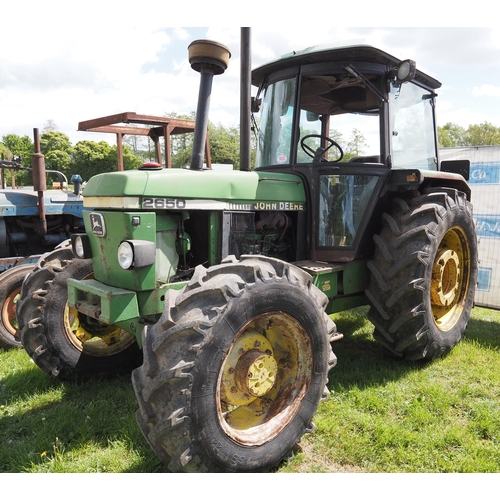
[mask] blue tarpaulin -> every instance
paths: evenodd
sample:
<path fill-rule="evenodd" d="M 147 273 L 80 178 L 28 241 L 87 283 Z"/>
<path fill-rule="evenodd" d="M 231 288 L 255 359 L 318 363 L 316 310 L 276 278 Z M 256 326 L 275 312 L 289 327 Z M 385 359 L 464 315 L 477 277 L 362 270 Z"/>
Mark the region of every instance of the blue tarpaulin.
<path fill-rule="evenodd" d="M 477 147 L 447 148 L 440 150 L 440 160 L 469 159 L 471 164 L 470 175 L 468 182 L 471 188 L 474 218 L 477 225 L 477 233 L 479 241 L 479 262 L 478 285 L 476 290 L 475 303 L 480 306 L 496 309 L 500 309 L 500 146 L 481 146 Z"/>

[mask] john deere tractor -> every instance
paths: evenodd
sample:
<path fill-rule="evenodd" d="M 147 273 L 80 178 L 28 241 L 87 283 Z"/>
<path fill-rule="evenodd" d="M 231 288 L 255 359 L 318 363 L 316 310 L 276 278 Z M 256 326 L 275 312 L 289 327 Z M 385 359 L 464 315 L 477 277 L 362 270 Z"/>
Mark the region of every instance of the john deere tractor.
<path fill-rule="evenodd" d="M 463 336 L 473 304 L 477 270 L 477 242 L 467 179 L 468 162 L 439 162 L 435 115 L 436 90 L 441 83 L 418 69 L 412 60 L 401 60 L 372 46 L 362 45 L 311 48 L 286 55 L 251 72 L 251 83 L 257 88 L 256 97 L 243 99 L 241 172 L 203 169 L 203 154 L 213 76 L 222 74 L 229 63 L 229 49 L 215 42 L 200 39 L 189 46 L 189 61 L 201 78 L 191 165 L 183 169 L 146 167 L 141 170 L 100 174 L 89 180 L 84 193 L 85 234 L 73 236 L 70 244 L 45 255 L 23 285 L 18 311 L 22 343 L 37 365 L 57 379 L 78 379 L 130 370 L 138 403 L 137 420 L 147 441 L 172 471 L 267 471 L 289 456 L 304 433 L 311 431 L 319 403 L 327 397 L 328 372 L 337 362 L 330 343 L 341 338 L 330 314 L 367 304 L 376 339 L 393 355 L 410 360 L 431 360 L 448 352 Z M 336 139 L 345 126 L 363 133 L 369 154 L 347 154 Z M 244 152 L 249 150 L 250 111 L 259 113 L 256 162 L 252 169 Z M 242 94 L 249 96 L 250 80 L 242 70 Z M 242 53 L 250 42 L 243 37 Z"/>

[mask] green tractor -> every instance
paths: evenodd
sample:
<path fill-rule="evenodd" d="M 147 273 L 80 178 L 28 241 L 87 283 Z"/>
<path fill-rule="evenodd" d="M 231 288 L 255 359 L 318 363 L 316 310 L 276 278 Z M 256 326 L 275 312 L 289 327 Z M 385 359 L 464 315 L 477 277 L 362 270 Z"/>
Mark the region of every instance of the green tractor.
<path fill-rule="evenodd" d="M 220 171 L 202 168 L 212 79 L 225 71 L 230 55 L 226 46 L 200 39 L 189 46 L 190 64 L 201 76 L 191 165 L 184 169 L 145 167 L 140 170 L 99 174 L 89 180 L 84 192 L 85 234 L 73 236 L 69 244 L 43 256 L 23 285 L 17 311 L 23 345 L 39 367 L 57 379 L 82 379 L 130 370 L 138 403 L 137 422 L 154 451 L 173 472 L 268 471 L 290 455 L 304 433 L 312 431 L 319 403 L 328 396 L 328 372 L 337 362 L 330 343 L 342 338 L 330 314 L 368 304 L 368 317 L 375 326 L 374 337 L 393 355 L 410 360 L 431 360 L 447 353 L 463 336 L 472 309 L 477 275 L 477 241 L 468 184 L 468 162 L 439 162 L 434 98 L 441 83 L 416 68 L 412 60 L 400 60 L 379 49 L 365 45 L 312 48 L 289 54 L 250 73 L 242 69 L 242 171 Z M 370 155 L 347 156 L 334 138 L 344 125 L 355 128 L 370 139 Z M 260 111 L 256 163 L 252 170 L 248 159 L 251 113 Z M 242 36 L 242 62 L 248 61 L 249 37 Z M 250 82 L 259 89 L 250 100 Z"/>

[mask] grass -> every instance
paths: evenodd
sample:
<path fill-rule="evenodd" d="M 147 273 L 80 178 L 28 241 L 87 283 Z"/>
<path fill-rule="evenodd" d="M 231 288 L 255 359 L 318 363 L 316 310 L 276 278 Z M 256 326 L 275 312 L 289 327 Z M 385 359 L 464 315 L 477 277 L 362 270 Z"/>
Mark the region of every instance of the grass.
<path fill-rule="evenodd" d="M 393 359 L 372 338 L 373 327 L 364 318 L 365 308 L 334 316 L 339 330 L 346 335 L 333 346 L 339 362 L 330 374 L 330 399 L 321 404 L 315 419 L 316 432 L 304 436 L 294 460 L 279 466 L 278 473 L 303 472 L 500 472 L 500 312 L 481 308 L 475 308 L 464 340 L 447 356 L 432 363 L 409 363 Z M 129 376 L 88 382 L 82 385 L 54 381 L 34 365 L 23 350 L 0 351 L 0 472 L 167 472 L 166 467 L 149 448 L 135 422 L 136 403 Z"/>

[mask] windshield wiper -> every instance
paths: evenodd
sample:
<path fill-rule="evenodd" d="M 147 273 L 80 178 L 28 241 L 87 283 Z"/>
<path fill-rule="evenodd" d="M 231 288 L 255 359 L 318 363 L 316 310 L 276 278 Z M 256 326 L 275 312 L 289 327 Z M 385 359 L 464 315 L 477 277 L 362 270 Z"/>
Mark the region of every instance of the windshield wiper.
<path fill-rule="evenodd" d="M 356 77 L 364 83 L 368 87 L 384 102 L 389 102 L 386 98 L 375 85 L 374 85 L 363 75 L 356 70 L 352 65 L 349 65 L 345 67 L 345 68 L 349 73 Z"/>

